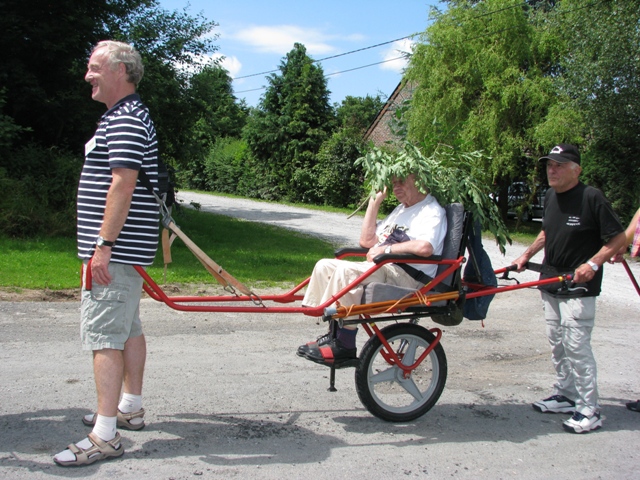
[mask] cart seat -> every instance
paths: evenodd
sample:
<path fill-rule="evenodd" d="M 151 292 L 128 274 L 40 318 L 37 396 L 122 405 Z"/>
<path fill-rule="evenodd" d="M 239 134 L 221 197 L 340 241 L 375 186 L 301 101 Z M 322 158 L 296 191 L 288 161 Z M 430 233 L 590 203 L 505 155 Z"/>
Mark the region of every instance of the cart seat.
<path fill-rule="evenodd" d="M 444 241 L 442 255 L 438 256 L 428 257 L 431 259 L 456 259 L 463 255 L 466 247 L 466 242 L 463 242 L 465 226 L 465 213 L 463 205 L 459 203 L 453 203 L 445 206 L 447 222 L 447 229 Z M 415 292 L 415 289 L 397 286 L 379 282 L 374 282 L 364 286 L 364 290 L 361 303 L 365 304 L 393 300 L 397 300 Z M 457 271 L 445 278 L 441 284 L 446 289 L 450 291 L 455 291 L 459 290 L 460 277 L 460 268 Z M 438 275 L 446 269 L 448 265 L 440 264 L 437 270 Z M 434 303 L 433 306 L 444 305 L 446 301 Z"/>

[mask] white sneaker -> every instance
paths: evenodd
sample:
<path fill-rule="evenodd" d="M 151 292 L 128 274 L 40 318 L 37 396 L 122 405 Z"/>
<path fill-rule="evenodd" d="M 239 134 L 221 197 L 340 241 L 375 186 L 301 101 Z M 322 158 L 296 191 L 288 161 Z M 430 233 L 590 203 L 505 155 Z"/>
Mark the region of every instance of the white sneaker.
<path fill-rule="evenodd" d="M 602 426 L 602 419 L 599 411 L 588 417 L 576 411 L 571 418 L 563 422 L 563 428 L 567 431 L 573 433 L 584 433 L 601 428 Z"/>
<path fill-rule="evenodd" d="M 536 402 L 531 405 L 536 410 L 542 413 L 573 413 L 575 410 L 575 403 L 562 395 L 554 395 Z"/>

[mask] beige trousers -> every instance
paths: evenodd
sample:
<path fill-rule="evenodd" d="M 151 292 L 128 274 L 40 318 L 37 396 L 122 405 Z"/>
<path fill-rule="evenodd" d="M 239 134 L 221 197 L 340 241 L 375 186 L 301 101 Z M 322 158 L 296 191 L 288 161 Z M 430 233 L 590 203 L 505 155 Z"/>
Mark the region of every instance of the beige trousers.
<path fill-rule="evenodd" d="M 355 286 L 345 291 L 343 295 L 339 297 L 339 293 L 366 271 L 370 269 L 374 264 L 369 262 L 356 262 L 334 259 L 322 259 L 316 263 L 303 300 L 302 305 L 313 307 L 320 305 L 335 297 L 342 306 L 349 306 L 361 303 L 364 285 L 375 282 L 416 289 L 421 288 L 423 285 L 397 266 L 388 264 L 383 266 L 372 274 L 364 279 Z"/>

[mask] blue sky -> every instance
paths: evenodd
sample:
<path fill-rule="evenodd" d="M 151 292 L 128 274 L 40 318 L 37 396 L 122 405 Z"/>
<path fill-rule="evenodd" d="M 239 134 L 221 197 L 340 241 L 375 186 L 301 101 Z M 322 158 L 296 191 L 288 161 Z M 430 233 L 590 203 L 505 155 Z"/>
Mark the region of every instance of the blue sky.
<path fill-rule="evenodd" d="M 310 57 L 316 60 L 388 42 L 424 31 L 428 25 L 430 6 L 446 9 L 446 5 L 436 0 L 397 0 L 393 1 L 371 0 L 343 1 L 331 0 L 273 0 L 269 1 L 249 0 L 160 0 L 160 6 L 166 10 L 182 10 L 188 6 L 187 13 L 193 16 L 201 12 L 205 18 L 218 24 L 212 33 L 220 35 L 214 43 L 220 48 L 216 54 L 226 56 L 223 65 L 234 79 L 233 86 L 237 97 L 245 99 L 250 106 L 257 105 L 267 83 L 265 74 L 239 78 L 277 69 L 285 55 L 292 49 L 295 42 L 304 44 Z M 401 56 L 401 52 L 410 50 L 412 39 L 407 39 L 320 62 L 327 79 L 332 103 L 339 103 L 347 96 L 390 95 L 399 82 L 405 64 L 404 60 L 387 61 Z M 372 64 L 378 65 L 360 68 Z"/>

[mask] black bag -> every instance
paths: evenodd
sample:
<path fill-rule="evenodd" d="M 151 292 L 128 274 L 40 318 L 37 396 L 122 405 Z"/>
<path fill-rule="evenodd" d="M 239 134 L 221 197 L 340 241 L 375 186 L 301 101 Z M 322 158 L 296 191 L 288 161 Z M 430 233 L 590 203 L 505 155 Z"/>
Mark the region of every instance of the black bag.
<path fill-rule="evenodd" d="M 160 198 L 168 208 L 175 204 L 175 189 L 169 170 L 164 162 L 158 157 L 158 193 Z M 144 170 L 140 169 L 138 177 L 139 181 L 153 194 L 154 190 Z"/>

